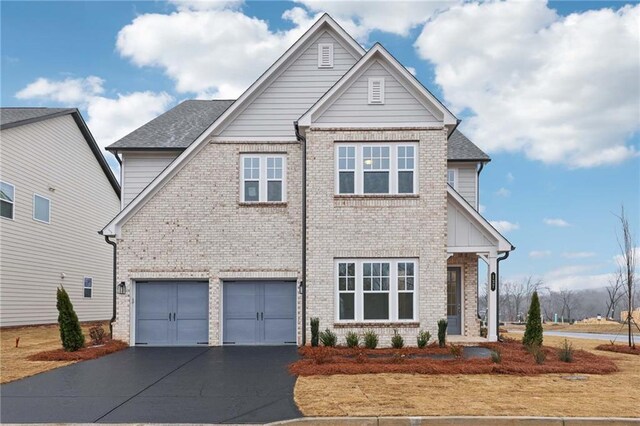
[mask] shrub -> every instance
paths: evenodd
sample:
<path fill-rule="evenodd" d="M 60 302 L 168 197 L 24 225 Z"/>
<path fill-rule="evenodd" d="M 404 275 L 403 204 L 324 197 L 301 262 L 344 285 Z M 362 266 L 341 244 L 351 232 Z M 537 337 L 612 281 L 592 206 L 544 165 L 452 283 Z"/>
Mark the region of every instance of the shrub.
<path fill-rule="evenodd" d="M 450 347 L 450 353 L 456 358 L 461 358 L 463 354 L 463 349 L 461 345 L 453 345 L 453 343 Z"/>
<path fill-rule="evenodd" d="M 566 339 L 565 339 L 560 349 L 559 354 L 559 359 L 564 362 L 569 363 L 573 362 L 573 348 L 571 343 Z"/>
<path fill-rule="evenodd" d="M 331 331 L 331 330 L 327 328 L 324 332 L 320 332 L 319 337 L 320 340 L 323 345 L 323 346 L 330 347 L 335 347 L 337 343 L 337 338 L 336 334 Z"/>
<path fill-rule="evenodd" d="M 349 348 L 354 348 L 359 346 L 359 338 L 358 334 L 352 331 L 351 331 L 347 333 L 346 338 L 346 343 Z"/>
<path fill-rule="evenodd" d="M 103 343 L 104 342 L 105 334 L 105 330 L 100 326 L 94 326 L 89 329 L 89 334 L 91 341 L 92 345 L 99 345 Z"/>
<path fill-rule="evenodd" d="M 526 346 L 541 346 L 543 342 L 543 330 L 541 320 L 540 305 L 538 295 L 536 291 L 534 291 L 532 297 L 530 307 L 528 313 L 526 328 L 522 342 Z"/>
<path fill-rule="evenodd" d="M 429 331 L 420 330 L 418 333 L 417 338 L 417 344 L 418 348 L 425 348 L 427 345 L 431 337 Z"/>
<path fill-rule="evenodd" d="M 497 349 L 491 352 L 491 359 L 493 363 L 500 364 L 502 360 L 501 354 L 500 350 L 497 350 Z"/>
<path fill-rule="evenodd" d="M 398 333 L 397 329 L 394 329 L 394 334 L 391 339 L 391 343 L 393 348 L 398 349 L 400 349 L 404 347 L 404 341 L 402 336 Z"/>
<path fill-rule="evenodd" d="M 480 330 L 480 336 L 484 338 L 487 338 L 488 334 L 488 330 L 487 327 L 481 327 Z"/>
<path fill-rule="evenodd" d="M 374 349 L 377 347 L 378 343 L 378 337 L 374 330 L 369 330 L 364 333 L 364 339 L 363 337 L 365 347 L 369 349 Z"/>
<path fill-rule="evenodd" d="M 319 336 L 319 318 L 315 317 L 310 319 L 311 331 L 311 345 L 312 347 L 316 347 L 318 346 Z"/>
<path fill-rule="evenodd" d="M 439 347 L 445 347 L 446 343 L 446 332 L 448 324 L 447 320 L 445 319 L 440 319 L 437 324 L 438 328 L 438 339 Z"/>
<path fill-rule="evenodd" d="M 536 364 L 542 364 L 545 362 L 546 358 L 546 354 L 542 348 L 541 346 L 535 345 L 531 345 L 527 348 L 529 348 L 529 352 L 532 354 Z"/>
<path fill-rule="evenodd" d="M 56 305 L 59 313 L 58 320 L 62 345 L 66 351 L 73 352 L 83 347 L 84 343 L 84 338 L 78 318 L 73 308 L 73 306 L 65 289 L 62 286 L 57 289 L 57 303 Z"/>

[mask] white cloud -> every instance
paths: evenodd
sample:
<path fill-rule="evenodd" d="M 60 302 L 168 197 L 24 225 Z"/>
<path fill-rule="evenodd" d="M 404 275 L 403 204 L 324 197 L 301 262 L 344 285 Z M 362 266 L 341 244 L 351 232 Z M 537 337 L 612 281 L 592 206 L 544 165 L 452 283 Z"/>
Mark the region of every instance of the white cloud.
<path fill-rule="evenodd" d="M 623 267 L 626 263 L 621 253 L 613 257 L 613 261 L 617 268 L 618 267 Z M 635 247 L 633 250 L 633 257 L 636 268 L 640 266 L 640 247 Z"/>
<path fill-rule="evenodd" d="M 565 252 L 561 254 L 563 255 L 562 256 L 566 258 L 573 259 L 590 258 L 593 257 L 597 254 L 593 252 Z"/>
<path fill-rule="evenodd" d="M 612 273 L 593 273 L 598 267 L 598 265 L 569 265 L 554 269 L 548 272 L 543 276 L 543 280 L 546 286 L 555 291 L 563 289 L 590 289 L 599 288 L 607 286 L 613 275 Z"/>
<path fill-rule="evenodd" d="M 515 179 L 514 175 L 510 172 L 508 172 L 506 176 L 507 182 L 512 183 Z"/>
<path fill-rule="evenodd" d="M 56 81 L 45 78 L 38 78 L 14 95 L 19 99 L 44 99 L 66 104 L 76 104 L 84 102 L 87 98 L 104 93 L 103 85 L 105 80 L 95 76 L 89 76 L 85 78 L 70 78 L 60 81 Z"/>
<path fill-rule="evenodd" d="M 638 25 L 640 18 L 640 5 L 622 7 L 616 11 L 609 9 L 593 10 L 561 17 L 544 2 L 532 1 L 505 1 L 507 2 L 464 3 L 439 14 L 426 24 L 415 45 L 420 56 L 434 63 L 437 83 L 442 87 L 445 99 L 456 114 L 469 109 L 474 115 L 463 123 L 465 132 L 484 149 L 490 151 L 522 151 L 530 158 L 553 164 L 564 164 L 570 167 L 591 167 L 606 164 L 615 164 L 638 154 L 637 148 L 626 143 L 630 135 L 640 130 L 640 79 L 640 33 Z"/>
<path fill-rule="evenodd" d="M 519 229 L 519 225 L 518 223 L 514 223 L 507 221 L 500 220 L 498 221 L 490 221 L 491 225 L 497 230 L 501 233 L 507 233 L 511 231 L 517 230 Z"/>
<path fill-rule="evenodd" d="M 406 67 L 409 72 L 414 76 L 418 75 L 417 74 L 417 72 L 415 68 L 413 67 L 407 66 L 409 67 Z"/>
<path fill-rule="evenodd" d="M 560 227 L 567 227 L 571 226 L 568 222 L 562 219 L 558 218 L 546 218 L 542 221 L 547 225 L 549 226 Z"/>
<path fill-rule="evenodd" d="M 239 8 L 243 4 L 243 0 L 173 0 L 169 0 L 169 2 L 175 5 L 178 10 L 212 10 L 235 9 Z"/>
<path fill-rule="evenodd" d="M 502 197 L 508 197 L 511 195 L 511 191 L 506 188 L 503 187 L 496 191 L 496 195 Z"/>
<path fill-rule="evenodd" d="M 479 210 L 478 208 L 479 213 L 483 214 L 486 210 L 486 206 L 482 204 L 479 204 Z"/>
<path fill-rule="evenodd" d="M 552 254 L 551 251 L 547 250 L 544 250 L 540 251 L 530 251 L 529 253 L 529 257 L 534 258 L 542 258 L 550 256 Z"/>

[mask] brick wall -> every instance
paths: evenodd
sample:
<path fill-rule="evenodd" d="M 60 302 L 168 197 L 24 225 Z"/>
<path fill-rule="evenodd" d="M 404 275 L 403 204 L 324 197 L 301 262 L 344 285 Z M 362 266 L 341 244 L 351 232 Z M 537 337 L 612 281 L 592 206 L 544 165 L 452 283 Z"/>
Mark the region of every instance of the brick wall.
<path fill-rule="evenodd" d="M 464 324 L 463 335 L 473 337 L 480 336 L 480 321 L 477 317 L 478 279 L 478 258 L 476 254 L 461 254 L 457 253 L 448 259 L 448 265 L 462 266 L 462 279 L 463 311 L 463 320 Z"/>

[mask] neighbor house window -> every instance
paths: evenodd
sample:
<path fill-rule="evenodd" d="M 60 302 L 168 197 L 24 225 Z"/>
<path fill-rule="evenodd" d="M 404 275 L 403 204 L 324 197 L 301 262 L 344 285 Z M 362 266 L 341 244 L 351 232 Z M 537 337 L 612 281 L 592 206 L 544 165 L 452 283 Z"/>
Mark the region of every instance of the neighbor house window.
<path fill-rule="evenodd" d="M 350 144 L 340 142 L 336 147 L 336 194 L 416 194 L 417 180 L 416 172 L 417 156 L 417 144 L 413 143 L 374 144 L 366 143 Z"/>
<path fill-rule="evenodd" d="M 387 321 L 414 321 L 417 316 L 417 261 L 413 259 L 360 259 L 356 260 L 336 260 L 336 297 L 337 321 L 368 321 L 372 322 Z"/>
<path fill-rule="evenodd" d="M 43 196 L 34 193 L 33 202 L 33 218 L 34 220 L 46 223 L 50 223 L 50 200 Z"/>
<path fill-rule="evenodd" d="M 8 183 L 0 181 L 0 216 L 4 218 L 14 219 L 15 197 L 15 189 L 14 185 Z"/>
<path fill-rule="evenodd" d="M 281 202 L 285 201 L 286 163 L 284 155 L 262 154 L 248 154 L 241 156 L 241 163 L 242 167 L 241 176 L 241 201 L 249 203 L 268 202 Z"/>
<path fill-rule="evenodd" d="M 83 288 L 83 296 L 86 298 L 91 298 L 92 296 L 92 287 L 93 279 L 90 277 L 84 277 Z"/>
<path fill-rule="evenodd" d="M 456 189 L 457 183 L 457 176 L 456 169 L 448 169 L 447 172 L 447 182 L 452 188 Z"/>

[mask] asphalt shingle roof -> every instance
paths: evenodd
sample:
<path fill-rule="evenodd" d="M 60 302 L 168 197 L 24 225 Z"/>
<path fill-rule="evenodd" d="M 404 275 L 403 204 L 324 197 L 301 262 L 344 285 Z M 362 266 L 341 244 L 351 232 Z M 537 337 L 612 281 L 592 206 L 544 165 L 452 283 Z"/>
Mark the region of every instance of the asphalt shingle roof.
<path fill-rule="evenodd" d="M 186 149 L 205 130 L 232 104 L 235 100 L 187 100 L 154 119 L 107 147 L 108 150 L 130 149 L 134 148 L 151 149 Z"/>
<path fill-rule="evenodd" d="M 72 108 L 57 108 L 35 107 L 2 107 L 0 110 L 0 127 L 5 128 L 14 127 L 35 120 L 43 119 L 49 116 L 64 113 L 71 113 L 75 110 Z"/>
<path fill-rule="evenodd" d="M 448 159 L 454 161 L 490 161 L 490 157 L 474 144 L 462 133 L 456 129 L 450 136 L 448 142 Z"/>

